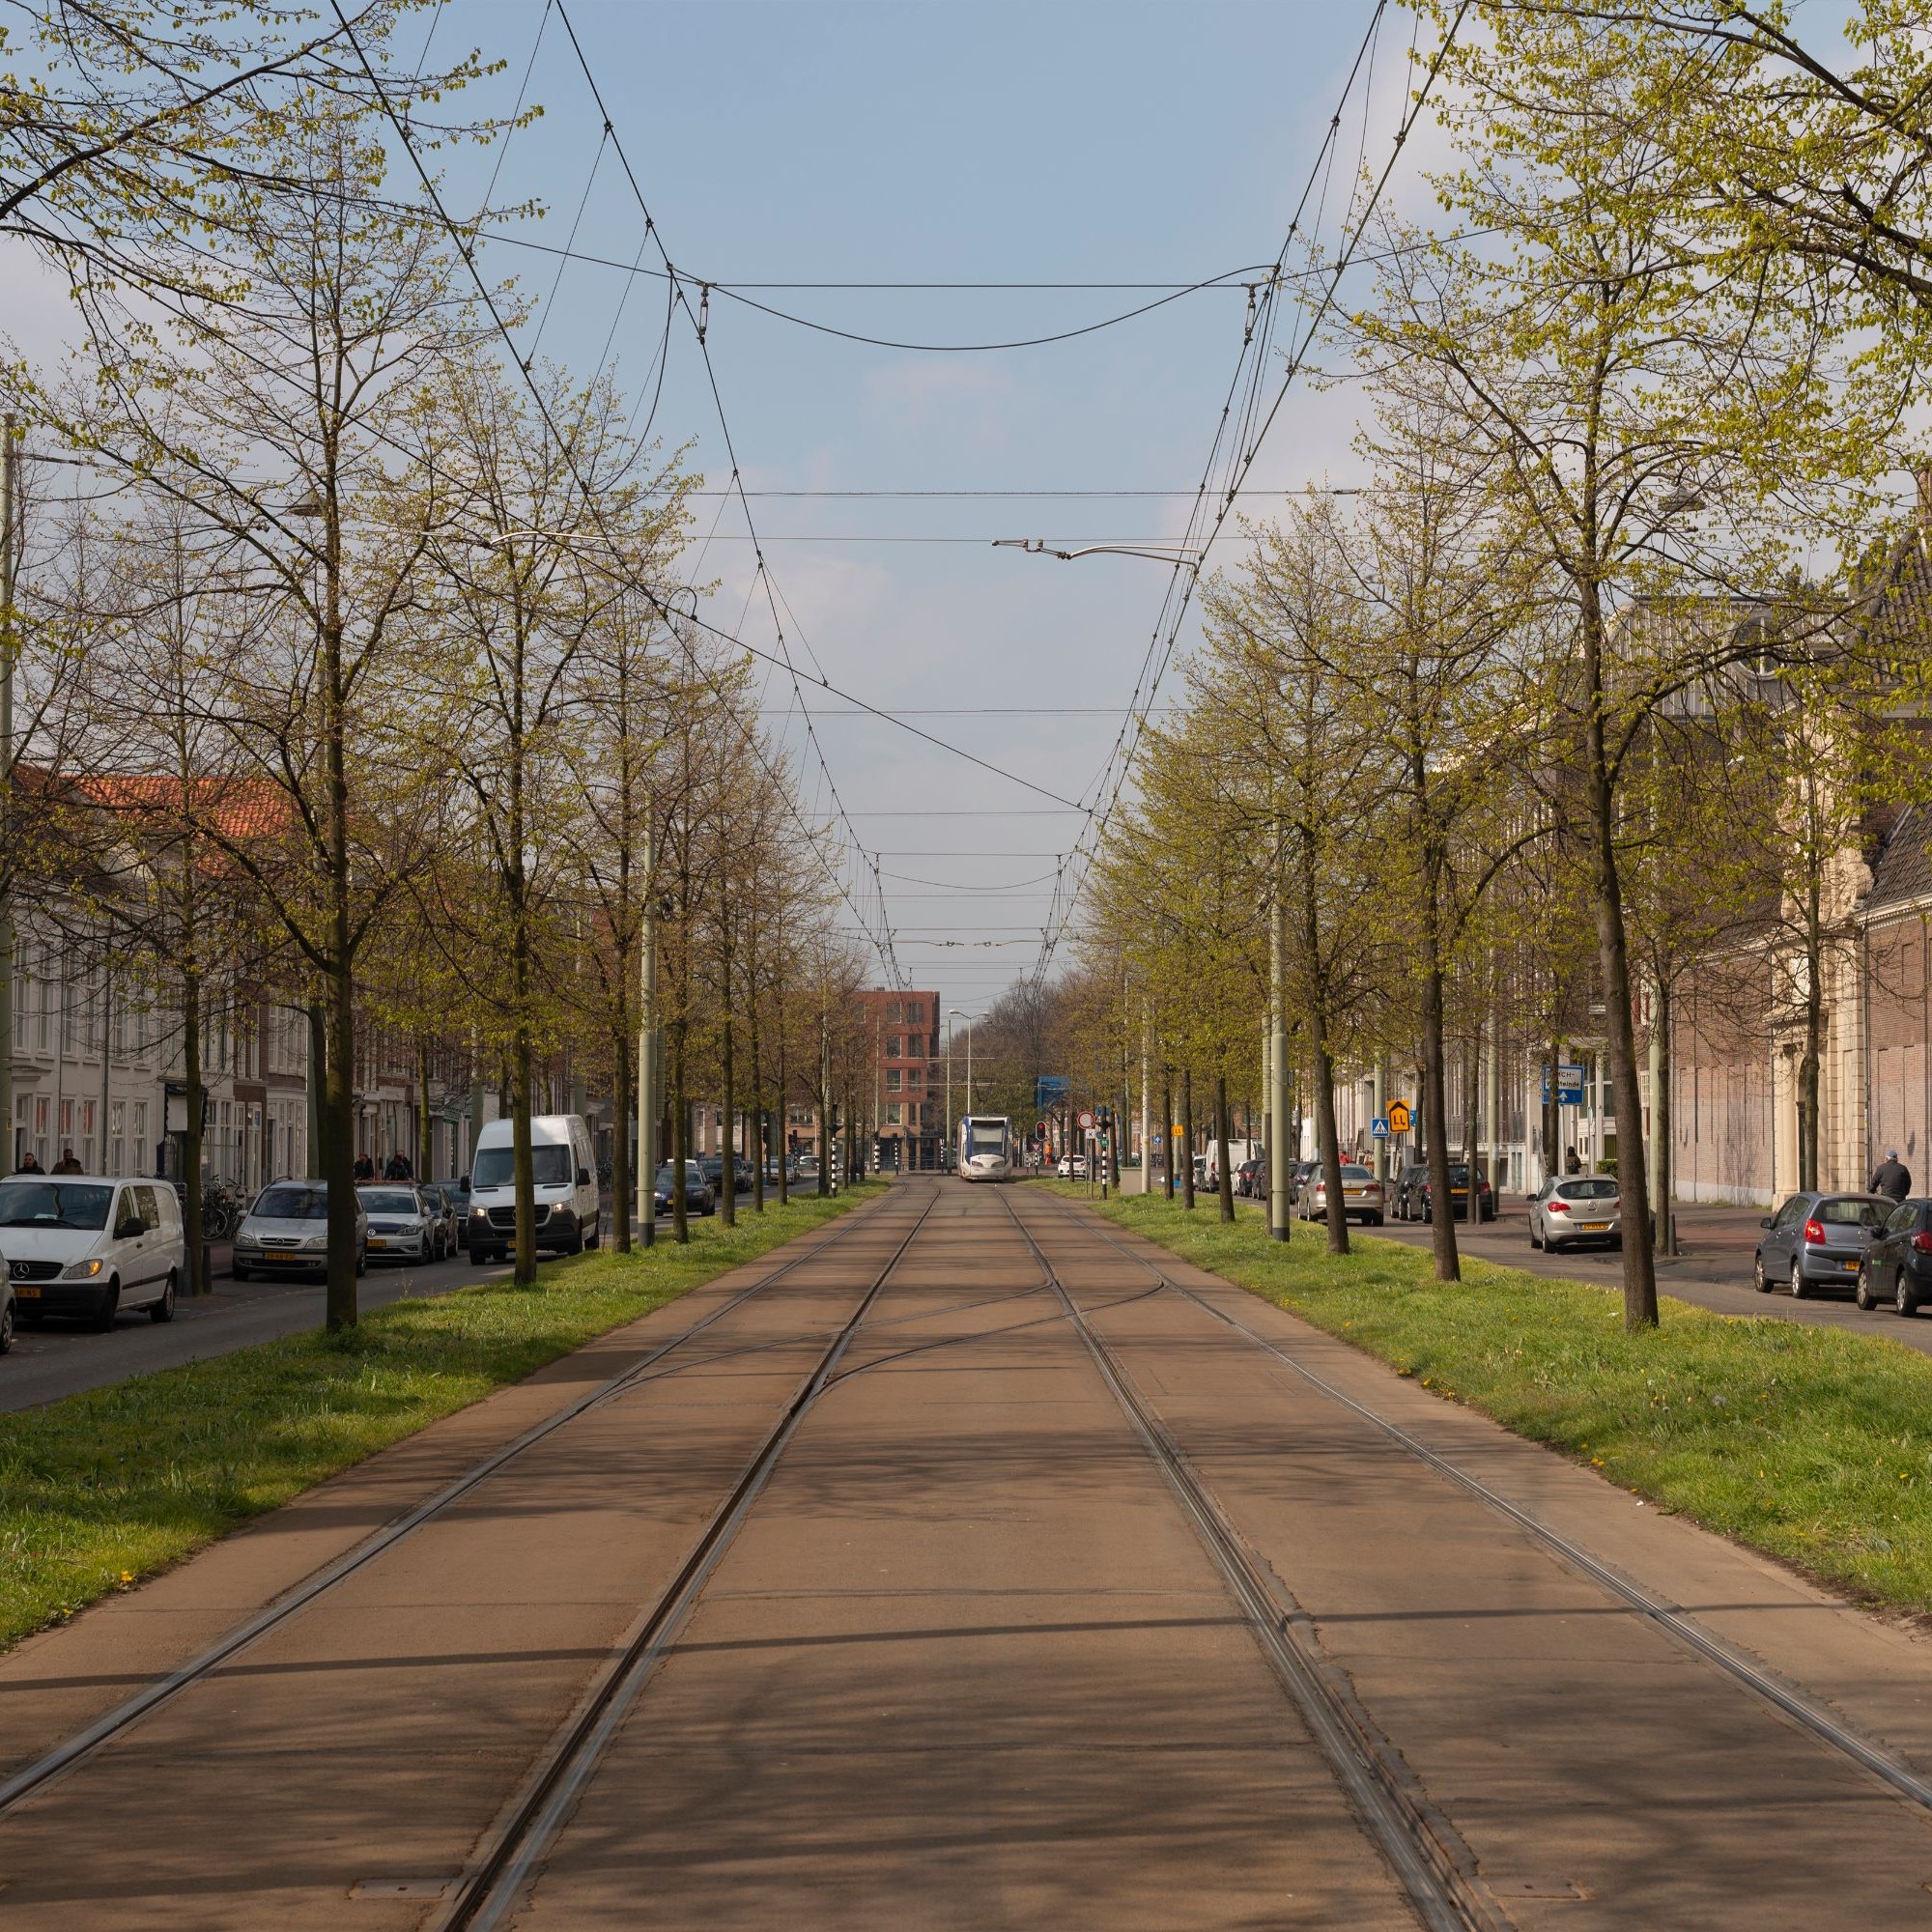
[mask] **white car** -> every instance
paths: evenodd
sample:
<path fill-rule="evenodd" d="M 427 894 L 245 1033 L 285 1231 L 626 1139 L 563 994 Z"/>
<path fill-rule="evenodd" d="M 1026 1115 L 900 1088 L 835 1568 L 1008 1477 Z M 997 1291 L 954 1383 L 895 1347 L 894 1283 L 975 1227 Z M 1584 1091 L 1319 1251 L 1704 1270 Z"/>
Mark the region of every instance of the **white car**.
<path fill-rule="evenodd" d="M 1057 1177 L 1063 1179 L 1084 1179 L 1087 1175 L 1087 1160 L 1085 1155 L 1069 1153 L 1062 1156 L 1057 1169 Z"/>
<path fill-rule="evenodd" d="M 167 1181 L 120 1179 L 113 1177 L 17 1175 L 0 1180 L 0 1246 L 4 1246 L 9 1279 L 20 1318 L 35 1323 L 48 1315 L 81 1317 L 99 1331 L 111 1327 L 121 1308 L 145 1308 L 156 1321 L 171 1321 L 185 1269 L 185 1249 L 179 1204 Z"/>

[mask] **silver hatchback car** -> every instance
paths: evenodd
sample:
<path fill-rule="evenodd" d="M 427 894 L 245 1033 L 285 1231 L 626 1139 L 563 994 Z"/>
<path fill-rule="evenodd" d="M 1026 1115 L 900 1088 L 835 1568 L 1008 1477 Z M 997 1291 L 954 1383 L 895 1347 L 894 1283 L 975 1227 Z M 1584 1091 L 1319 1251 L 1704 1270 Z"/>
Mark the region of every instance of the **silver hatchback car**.
<path fill-rule="evenodd" d="M 1528 1200 L 1529 1241 L 1532 1247 L 1552 1253 L 1586 1243 L 1621 1247 L 1620 1188 L 1614 1178 L 1605 1176 L 1551 1177 Z"/>

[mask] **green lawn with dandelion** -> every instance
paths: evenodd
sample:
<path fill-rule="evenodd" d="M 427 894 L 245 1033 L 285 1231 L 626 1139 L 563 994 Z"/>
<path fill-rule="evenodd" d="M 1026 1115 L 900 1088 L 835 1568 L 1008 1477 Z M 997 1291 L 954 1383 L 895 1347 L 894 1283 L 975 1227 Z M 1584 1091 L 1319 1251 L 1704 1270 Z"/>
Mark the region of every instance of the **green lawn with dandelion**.
<path fill-rule="evenodd" d="M 312 1331 L 78 1394 L 39 1408 L 0 1416 L 0 1647 L 176 1562 L 233 1527 L 557 1357 L 881 1193 L 864 1182 L 828 1202 L 806 1196 L 758 1215 L 741 1206 L 735 1230 L 709 1219 L 694 1223 L 689 1245 L 665 1240 L 624 1256 L 609 1250 L 544 1263 L 534 1288 L 519 1289 L 506 1279 L 390 1303 L 338 1336 Z"/>
<path fill-rule="evenodd" d="M 1619 1293 L 1464 1258 L 1462 1284 L 1435 1284 L 1427 1251 L 1353 1233 L 1350 1256 L 1329 1257 L 1321 1231 L 1297 1224 L 1290 1244 L 1270 1243 L 1260 1215 L 1222 1225 L 1210 1196 L 1191 1213 L 1155 1196 L 1089 1201 L 1079 1185 L 1039 1182 L 1374 1354 L 1444 1398 L 1468 1404 L 1520 1434 L 1571 1454 L 1625 1488 L 1828 1580 L 1860 1601 L 1932 1616 L 1932 1357 L 1883 1337 L 1772 1319 L 1732 1319 L 1666 1298 L 1656 1332 L 1627 1334 Z"/>

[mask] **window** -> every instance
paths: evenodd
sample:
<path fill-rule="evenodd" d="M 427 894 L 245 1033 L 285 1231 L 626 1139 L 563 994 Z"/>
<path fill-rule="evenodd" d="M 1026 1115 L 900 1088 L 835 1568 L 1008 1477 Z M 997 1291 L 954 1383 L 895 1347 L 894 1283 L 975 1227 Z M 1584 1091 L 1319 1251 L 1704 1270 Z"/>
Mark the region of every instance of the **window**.
<path fill-rule="evenodd" d="M 895 1059 L 904 1057 L 904 1040 L 898 1036 L 890 1036 L 885 1042 L 885 1058 Z"/>
<path fill-rule="evenodd" d="M 904 1075 L 904 1085 L 907 1092 L 917 1092 L 922 1090 L 923 1083 L 923 1074 L 922 1068 L 915 1066 L 906 1069 Z"/>
<path fill-rule="evenodd" d="M 155 1188 L 150 1185 L 143 1185 L 131 1190 L 144 1226 L 147 1230 L 158 1230 L 162 1224 Z"/>
<path fill-rule="evenodd" d="M 128 1171 L 126 1142 L 126 1123 L 127 1104 L 123 1101 L 113 1101 L 110 1108 L 109 1122 L 110 1147 L 109 1151 L 110 1172 L 120 1174 Z"/>
<path fill-rule="evenodd" d="M 902 1106 L 898 1103 L 887 1103 L 885 1116 L 887 1125 L 902 1125 Z"/>
<path fill-rule="evenodd" d="M 909 1002 L 906 1007 L 906 1021 L 912 1025 L 922 1025 L 924 1019 L 923 1002 Z"/>
<path fill-rule="evenodd" d="M 895 1026 L 901 1025 L 903 1018 L 902 1004 L 898 1002 L 891 1002 L 885 1008 L 885 1021 L 887 1025 Z"/>
<path fill-rule="evenodd" d="M 905 1059 L 919 1060 L 924 1057 L 923 1043 L 919 1035 L 913 1035 L 908 1037 L 905 1042 Z"/>
<path fill-rule="evenodd" d="M 145 1171 L 150 1157 L 148 1146 L 148 1102 L 136 1101 L 133 1108 L 133 1162 L 141 1171 Z"/>
<path fill-rule="evenodd" d="M 889 1068 L 886 1072 L 886 1091 L 895 1093 L 901 1091 L 902 1079 L 900 1069 L 895 1068 Z"/>

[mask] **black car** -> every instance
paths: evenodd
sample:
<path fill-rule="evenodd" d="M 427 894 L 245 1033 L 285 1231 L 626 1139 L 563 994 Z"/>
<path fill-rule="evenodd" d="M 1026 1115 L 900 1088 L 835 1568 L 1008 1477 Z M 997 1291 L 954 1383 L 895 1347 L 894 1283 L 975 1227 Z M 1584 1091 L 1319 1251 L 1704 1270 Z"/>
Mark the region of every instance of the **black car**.
<path fill-rule="evenodd" d="M 1869 1243 L 1858 1275 L 1855 1295 L 1859 1308 L 1869 1310 L 1889 1300 L 1900 1316 L 1914 1316 L 1921 1305 L 1932 1300 L 1932 1199 L 1914 1197 L 1900 1203 Z"/>
<path fill-rule="evenodd" d="M 1824 1192 L 1812 1190 L 1790 1195 L 1773 1216 L 1765 1217 L 1754 1259 L 1753 1285 L 1762 1293 L 1783 1285 L 1795 1298 L 1803 1298 L 1827 1283 L 1850 1284 L 1861 1277 L 1867 1247 L 1892 1217 L 1895 1205 L 1889 1198 L 1855 1192 Z"/>
<path fill-rule="evenodd" d="M 1410 1162 L 1403 1166 L 1392 1185 L 1391 1208 L 1395 1218 L 1406 1222 L 1422 1218 L 1422 1195 L 1428 1179 L 1429 1171 L 1425 1162 Z"/>
<path fill-rule="evenodd" d="M 1236 1194 L 1244 1198 L 1264 1199 L 1268 1196 L 1267 1164 L 1264 1159 L 1251 1158 L 1240 1163 L 1235 1173 L 1234 1190 Z"/>
<path fill-rule="evenodd" d="M 1469 1220 L 1469 1169 L 1465 1163 L 1452 1163 L 1449 1168 L 1449 1177 L 1452 1219 Z M 1476 1179 L 1477 1210 L 1475 1218 L 1479 1221 L 1492 1221 L 1495 1218 L 1496 1205 L 1488 1178 L 1478 1168 Z M 1419 1194 L 1420 1214 L 1425 1223 L 1433 1220 L 1433 1209 L 1430 1181 L 1425 1168 Z"/>
<path fill-rule="evenodd" d="M 699 1162 L 688 1159 L 685 1164 L 684 1197 L 687 1214 L 708 1215 L 716 1210 L 716 1194 Z M 673 1210 L 674 1164 L 668 1163 L 658 1170 L 654 1187 L 654 1213 L 660 1215 L 670 1214 Z"/>

